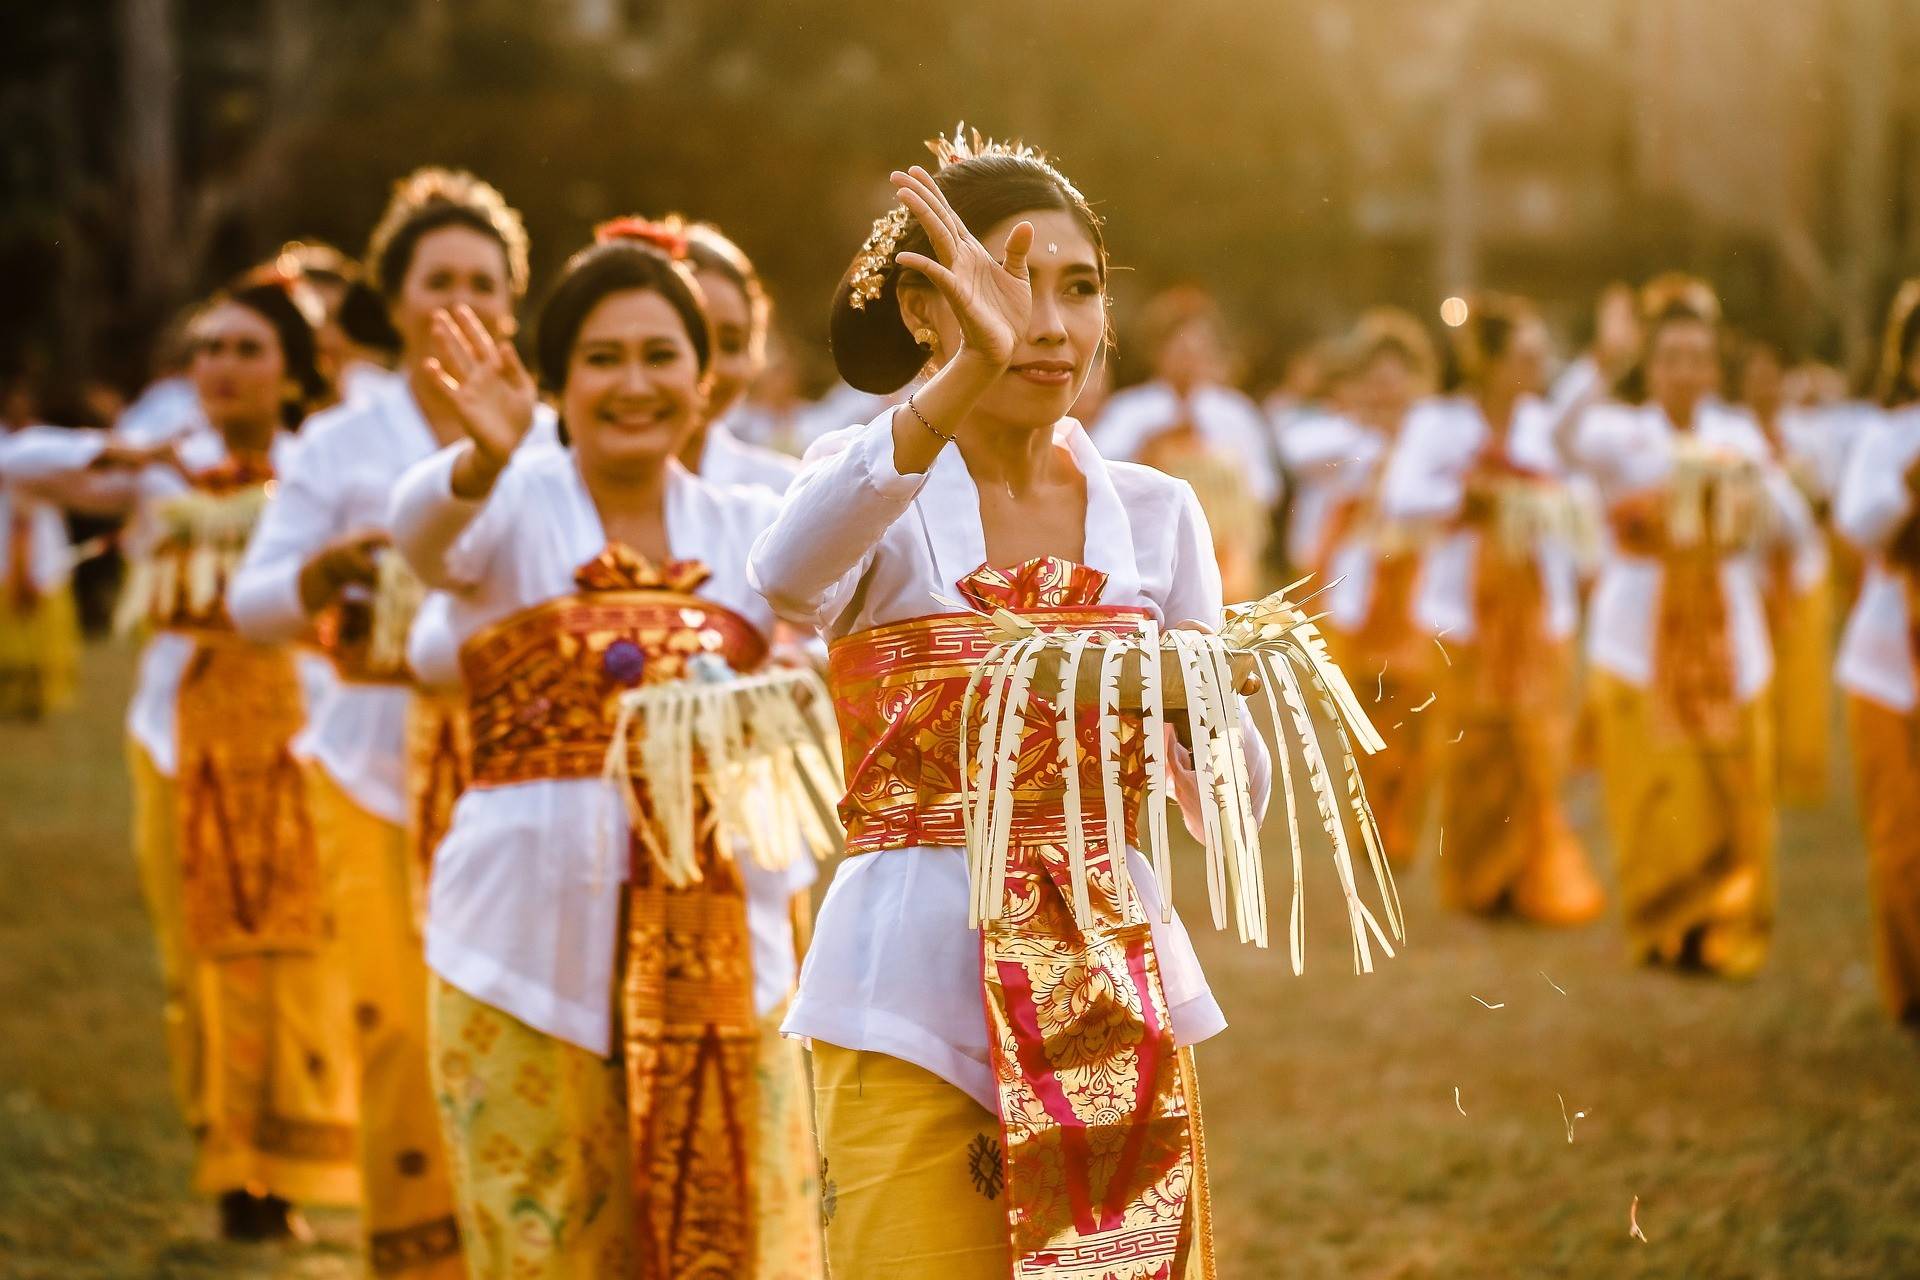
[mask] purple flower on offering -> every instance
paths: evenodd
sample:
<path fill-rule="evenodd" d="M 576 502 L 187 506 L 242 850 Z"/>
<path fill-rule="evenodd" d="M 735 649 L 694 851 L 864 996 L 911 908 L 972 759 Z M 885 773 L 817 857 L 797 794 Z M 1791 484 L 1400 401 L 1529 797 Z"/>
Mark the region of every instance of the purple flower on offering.
<path fill-rule="evenodd" d="M 640 682 L 646 666 L 646 655 L 637 643 L 625 638 L 614 641 L 603 653 L 603 669 L 612 680 L 621 685 L 632 686 Z"/>

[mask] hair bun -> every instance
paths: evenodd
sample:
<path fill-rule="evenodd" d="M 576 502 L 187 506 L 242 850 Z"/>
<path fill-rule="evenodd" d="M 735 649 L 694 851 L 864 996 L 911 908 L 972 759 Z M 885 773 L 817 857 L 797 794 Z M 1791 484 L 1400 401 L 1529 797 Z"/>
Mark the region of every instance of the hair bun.
<path fill-rule="evenodd" d="M 843 275 L 834 292 L 829 324 L 829 345 L 839 376 L 854 389 L 871 394 L 890 395 L 912 380 L 926 362 L 927 354 L 912 338 L 899 311 L 895 286 L 898 272 L 889 272 L 879 293 L 857 309 L 853 304 L 853 278 L 859 267 L 857 260 Z"/>

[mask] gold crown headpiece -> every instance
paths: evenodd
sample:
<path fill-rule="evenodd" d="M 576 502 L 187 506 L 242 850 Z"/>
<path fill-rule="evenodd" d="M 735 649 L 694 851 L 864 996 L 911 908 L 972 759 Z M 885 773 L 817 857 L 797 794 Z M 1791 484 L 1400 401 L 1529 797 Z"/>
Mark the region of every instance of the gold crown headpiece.
<path fill-rule="evenodd" d="M 959 121 L 952 133 L 927 140 L 925 146 L 935 159 L 938 172 L 960 163 L 988 156 L 1009 157 L 1039 166 L 1076 200 L 1084 200 L 1074 185 L 1055 167 L 1045 153 L 1017 139 L 996 141 Z M 900 241 L 913 217 L 904 204 L 898 204 L 876 219 L 856 259 L 850 286 L 850 306 L 860 311 L 883 293 L 886 271 L 893 263 Z"/>

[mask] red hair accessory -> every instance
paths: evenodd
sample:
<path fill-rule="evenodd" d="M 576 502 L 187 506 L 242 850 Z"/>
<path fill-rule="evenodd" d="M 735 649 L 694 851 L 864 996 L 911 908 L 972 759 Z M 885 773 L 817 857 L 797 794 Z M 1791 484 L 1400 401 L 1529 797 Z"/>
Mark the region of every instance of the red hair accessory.
<path fill-rule="evenodd" d="M 677 261 L 685 259 L 689 249 L 689 242 L 677 223 L 653 221 L 642 217 L 629 215 L 602 222 L 595 227 L 594 239 L 597 244 L 606 244 L 618 240 L 628 240 L 642 242 L 661 250 Z"/>

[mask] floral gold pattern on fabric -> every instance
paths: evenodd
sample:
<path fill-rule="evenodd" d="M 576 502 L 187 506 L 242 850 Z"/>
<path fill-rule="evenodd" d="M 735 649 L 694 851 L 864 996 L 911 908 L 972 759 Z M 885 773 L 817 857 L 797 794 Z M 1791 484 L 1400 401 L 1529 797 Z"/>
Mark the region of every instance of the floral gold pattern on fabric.
<path fill-rule="evenodd" d="M 1121 896 L 1106 838 L 1097 713 L 1076 719 L 1092 770 L 1082 777 L 1089 888 L 1096 924 L 1083 932 L 1071 904 L 1055 711 L 1036 695 L 1027 713 L 1018 753 L 1003 917 L 982 931 L 982 975 L 1003 1131 L 1005 1199 L 1016 1276 L 1156 1277 L 1182 1275 L 1194 1242 L 1189 1204 L 1205 1177 L 1196 1113 L 1179 1063 L 1148 924 L 1138 895 Z M 881 628 L 842 639 L 831 650 L 831 677 L 850 777 L 842 812 L 854 853 L 931 844 L 965 845 L 960 799 L 961 709 L 970 673 L 997 641 L 994 625 L 983 617 L 957 614 Z M 964 597 L 978 606 L 1016 610 L 1044 629 L 1137 630 L 1145 611 L 1099 605 L 1105 574 L 1053 557 L 1007 570 L 983 568 L 956 585 Z M 1125 718 L 1121 751 L 1127 830 L 1132 831 L 1146 777 L 1139 719 Z M 984 1176 L 981 1152 L 969 1156 L 975 1181 Z"/>
<path fill-rule="evenodd" d="M 306 718 L 290 652 L 212 636 L 201 642 L 182 681 L 176 708 L 179 758 L 177 795 L 183 902 L 189 947 L 202 955 L 317 946 L 329 930 L 304 779 L 289 747 Z"/>
<path fill-rule="evenodd" d="M 459 694 L 417 690 L 410 704 L 407 725 L 407 760 L 409 861 L 416 920 L 424 921 L 434 854 L 450 826 L 453 807 L 467 786 L 471 772 L 471 746 L 465 699 Z"/>
<path fill-rule="evenodd" d="M 741 672 L 758 665 L 766 653 L 766 642 L 745 618 L 714 602 L 665 586 L 656 590 L 613 589 L 602 593 L 559 598 L 517 613 L 469 639 L 460 654 L 470 705 L 474 785 L 493 786 L 535 779 L 600 776 L 615 724 L 618 695 L 638 682 L 652 683 L 684 677 L 690 657 L 716 652 Z"/>

